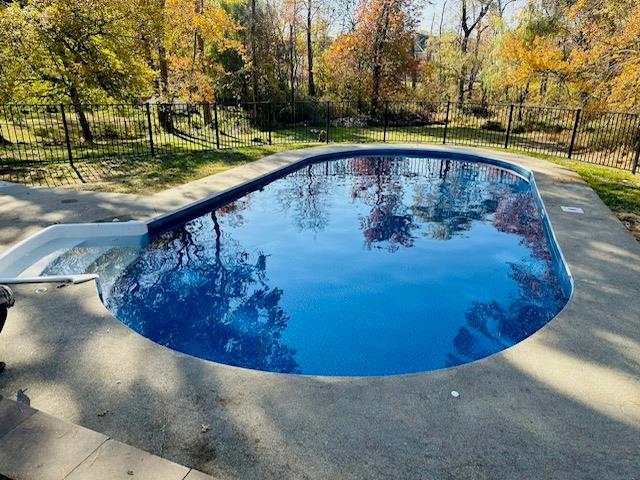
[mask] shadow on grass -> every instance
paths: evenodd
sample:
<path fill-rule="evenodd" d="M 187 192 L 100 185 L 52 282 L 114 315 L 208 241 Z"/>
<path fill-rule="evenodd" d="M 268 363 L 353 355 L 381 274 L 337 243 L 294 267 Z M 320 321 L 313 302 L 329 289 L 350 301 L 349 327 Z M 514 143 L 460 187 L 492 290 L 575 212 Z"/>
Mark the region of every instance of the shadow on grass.
<path fill-rule="evenodd" d="M 73 166 L 66 163 L 51 163 L 27 165 L 17 165 L 0 167 L 0 180 L 4 181 L 51 188 L 66 187 L 104 191 L 134 193 L 151 193 L 223 171 L 250 162 L 279 151 L 301 148 L 309 145 L 288 145 L 268 145 L 245 147 L 227 150 L 218 150 L 184 153 L 161 154 L 154 157 L 148 156 L 137 158 L 111 158 L 98 161 L 92 160 L 76 161 Z"/>

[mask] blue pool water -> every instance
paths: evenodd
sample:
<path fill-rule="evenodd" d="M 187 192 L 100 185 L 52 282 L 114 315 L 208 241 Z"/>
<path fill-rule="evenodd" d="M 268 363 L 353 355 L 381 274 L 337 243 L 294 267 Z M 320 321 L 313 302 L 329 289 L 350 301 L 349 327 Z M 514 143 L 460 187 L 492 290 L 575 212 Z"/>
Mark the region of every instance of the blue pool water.
<path fill-rule="evenodd" d="M 178 351 L 227 364 L 268 371 L 306 374 L 358 376 L 409 373 L 449 367 L 486 357 L 526 338 L 554 317 L 567 301 L 529 182 L 512 172 L 489 164 L 433 158 L 371 156 L 330 160 L 306 166 L 218 208 L 155 237 L 142 248 L 79 247 L 64 252 L 47 267 L 45 274 L 99 272 L 107 308 L 121 321 L 148 338 Z"/>

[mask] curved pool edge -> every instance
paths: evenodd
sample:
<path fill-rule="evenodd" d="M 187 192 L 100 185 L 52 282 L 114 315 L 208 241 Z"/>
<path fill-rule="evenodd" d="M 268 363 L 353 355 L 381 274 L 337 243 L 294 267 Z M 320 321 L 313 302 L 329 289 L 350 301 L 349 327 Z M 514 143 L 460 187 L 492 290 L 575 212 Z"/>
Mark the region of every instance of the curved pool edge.
<path fill-rule="evenodd" d="M 441 158 L 492 165 L 510 172 L 522 178 L 530 185 L 542 222 L 546 239 L 551 251 L 554 270 L 559 277 L 562 290 L 567 300 L 559 311 L 539 329 L 515 344 L 481 358 L 455 366 L 415 372 L 380 375 L 352 376 L 348 375 L 315 375 L 286 373 L 257 370 L 257 372 L 300 377 L 345 379 L 360 378 L 385 378 L 421 375 L 461 368 L 467 365 L 491 359 L 515 348 L 535 335 L 557 319 L 572 301 L 574 290 L 574 280 L 569 266 L 563 254 L 537 184 L 534 171 L 514 161 L 505 159 L 489 152 L 471 152 L 447 147 L 390 145 L 386 144 L 380 145 L 368 145 L 317 147 L 281 152 L 264 158 L 253 163 L 274 161 L 275 167 L 254 177 L 229 188 L 187 205 L 177 210 L 148 221 L 150 235 L 158 234 L 184 223 L 224 204 L 233 201 L 248 192 L 259 188 L 307 165 L 350 156 L 427 156 L 433 158 Z M 212 361 L 217 364 L 252 371 L 253 369 Z"/>
<path fill-rule="evenodd" d="M 20 242 L 0 255 L 0 269 L 2 265 L 2 259 L 29 248 L 30 242 L 40 245 L 43 237 L 48 239 L 55 234 L 66 237 L 83 228 L 90 228 L 93 238 L 111 235 L 138 237 L 153 236 L 185 222 L 223 204 L 227 203 L 252 190 L 256 189 L 306 165 L 351 155 L 370 156 L 391 155 L 424 156 L 487 164 L 507 170 L 521 177 L 529 183 L 538 207 L 549 245 L 551 249 L 556 272 L 561 278 L 561 284 L 567 300 L 559 312 L 538 330 L 514 345 L 476 360 L 455 366 L 417 372 L 380 375 L 352 376 L 318 375 L 272 372 L 231 365 L 204 359 L 183 352 L 177 351 L 153 341 L 124 324 L 107 309 L 103 302 L 99 278 L 95 278 L 96 298 L 106 314 L 119 324 L 154 345 L 178 355 L 217 365 L 256 373 L 309 378 L 342 380 L 355 379 L 374 379 L 419 376 L 456 369 L 495 358 L 527 341 L 554 322 L 572 302 L 574 291 L 574 281 L 569 266 L 564 257 L 536 182 L 533 170 L 489 152 L 462 151 L 458 148 L 423 145 L 410 146 L 382 144 L 325 146 L 280 152 L 263 158 L 249 165 L 263 163 L 272 167 L 219 192 L 214 193 L 169 212 L 141 221 L 52 225 Z M 81 283 L 95 279 L 78 274 L 68 283 Z M 191 185 L 217 177 L 212 176 L 171 190 L 187 188 Z M 59 279 L 47 279 L 43 277 L 41 281 L 59 281 Z M 36 283 L 37 279 L 29 279 L 29 283 Z"/>

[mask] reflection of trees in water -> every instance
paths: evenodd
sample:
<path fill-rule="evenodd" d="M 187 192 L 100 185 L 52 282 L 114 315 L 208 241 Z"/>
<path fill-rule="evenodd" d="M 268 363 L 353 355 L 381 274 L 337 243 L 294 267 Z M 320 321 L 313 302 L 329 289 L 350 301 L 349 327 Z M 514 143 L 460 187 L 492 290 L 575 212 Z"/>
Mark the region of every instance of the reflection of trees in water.
<path fill-rule="evenodd" d="M 253 192 L 248 192 L 240 198 L 228 204 L 221 206 L 216 209 L 217 214 L 224 217 L 227 224 L 231 227 L 237 227 L 243 225 L 245 221 L 244 216 L 244 212 L 250 210 L 253 197 Z"/>
<path fill-rule="evenodd" d="M 499 231 L 518 235 L 521 239 L 521 243 L 530 249 L 534 258 L 545 260 L 551 262 L 551 255 L 549 251 L 543 226 L 538 209 L 532 194 L 525 192 L 518 194 L 514 194 L 501 198 L 496 209 L 495 215 L 493 219 L 493 225 Z"/>
<path fill-rule="evenodd" d="M 454 351 L 449 357 L 449 364 L 454 365 L 486 356 L 518 342 L 540 328 L 557 313 L 565 299 L 552 267 L 550 254 L 540 217 L 532 193 L 523 180 L 494 167 L 473 165 L 447 160 L 425 160 L 420 165 L 408 159 L 400 163 L 397 159 L 365 159 L 354 160 L 353 198 L 373 207 L 361 224 L 368 246 L 385 242 L 390 251 L 413 246 L 415 239 L 415 230 L 419 227 L 425 236 L 435 239 L 448 240 L 471 229 L 476 221 L 490 221 L 498 231 L 517 235 L 531 252 L 532 262 L 511 264 L 511 278 L 519 285 L 519 296 L 506 306 L 496 301 L 474 304 L 466 314 L 467 325 L 461 328 L 454 341 Z M 405 193 L 412 187 L 414 194 L 410 205 L 403 204 Z M 417 175 L 418 182 L 406 182 Z"/>
<path fill-rule="evenodd" d="M 329 198 L 331 194 L 331 178 L 329 168 L 329 161 L 318 164 L 310 165 L 287 176 L 285 181 L 278 182 L 276 197 L 283 211 L 290 211 L 293 220 L 300 231 L 310 231 L 317 233 L 325 229 L 329 221 L 327 209 Z"/>
<path fill-rule="evenodd" d="M 401 247 L 411 247 L 414 243 L 414 237 L 413 232 L 417 227 L 408 208 L 404 203 L 404 190 L 401 180 L 409 172 L 403 171 L 407 165 L 392 158 L 357 158 L 352 161 L 353 182 L 352 191 L 352 199 L 370 207 L 369 213 L 360 218 L 360 227 L 363 232 L 366 248 L 372 248 L 385 249 L 391 252 L 397 251 Z"/>
<path fill-rule="evenodd" d="M 192 221 L 182 228 L 168 232 L 153 240 L 142 254 L 115 283 L 108 304 L 120 319 L 134 327 L 145 335 L 175 349 L 201 357 L 250 368 L 281 372 L 296 372 L 295 350 L 281 344 L 280 339 L 289 319 L 280 305 L 282 290 L 269 287 L 266 280 L 267 258 L 262 254 L 252 255 L 223 233 L 217 216 L 221 213 L 214 211 L 209 218 L 203 217 Z"/>
<path fill-rule="evenodd" d="M 539 329 L 555 316 L 565 302 L 566 298 L 553 268 L 551 255 L 546 240 L 542 223 L 532 195 L 523 193 L 501 198 L 493 219 L 493 224 L 499 231 L 518 235 L 531 252 L 534 262 L 511 263 L 511 277 L 519 286 L 519 296 L 504 306 L 496 301 L 485 303 L 476 303 L 465 313 L 467 325 L 462 327 L 454 339 L 453 352 L 449 354 L 448 364 L 452 366 L 481 358 L 519 342 Z"/>
<path fill-rule="evenodd" d="M 466 164 L 449 160 L 440 160 L 437 173 L 430 182 L 421 182 L 417 185 L 412 213 L 423 224 L 425 235 L 432 239 L 447 240 L 460 235 L 471 229 L 474 222 L 486 220 L 488 216 L 494 212 L 498 203 L 497 199 L 511 191 L 509 185 L 500 181 L 501 177 L 497 169 L 487 166 L 478 166 L 471 168 Z"/>
<path fill-rule="evenodd" d="M 357 157 L 351 159 L 327 161 L 307 166 L 287 176 L 278 186 L 276 196 L 283 211 L 292 211 L 292 217 L 299 230 L 321 231 L 329 224 L 328 209 L 332 186 L 338 183 L 350 182 L 352 200 L 368 207 L 370 212 L 360 217 L 360 225 L 367 248 L 385 249 L 393 253 L 401 247 L 411 247 L 415 244 L 416 230 L 421 229 L 425 237 L 446 240 L 469 230 L 475 221 L 486 220 L 496 209 L 498 197 L 522 187 L 524 183 L 521 179 L 496 167 L 450 160 L 392 157 Z"/>
<path fill-rule="evenodd" d="M 302 168 L 271 186 L 280 211 L 291 217 L 298 230 L 319 233 L 327 227 L 336 182 L 350 191 L 353 202 L 362 205 L 359 223 L 367 248 L 393 251 L 414 246 L 419 234 L 432 239 L 447 240 L 468 232 L 476 221 L 491 221 L 497 230 L 519 236 L 522 242 L 532 253 L 532 259 L 512 265 L 511 277 L 519 284 L 519 297 L 505 305 L 496 301 L 473 305 L 466 315 L 466 325 L 457 333 L 449 360 L 452 365 L 482 357 L 517 342 L 542 326 L 557 312 L 564 299 L 550 264 L 550 257 L 540 219 L 530 191 L 522 179 L 494 167 L 447 160 L 365 157 L 320 163 Z M 285 372 L 298 372 L 294 350 L 280 343 L 289 319 L 280 304 L 283 291 L 269 287 L 266 275 L 267 258 L 264 254 L 248 251 L 222 230 L 243 224 L 255 192 L 218 209 L 208 217 L 200 217 L 182 228 L 157 237 L 115 283 L 108 303 L 122 320 L 136 327 L 146 335 L 176 349 L 202 357 L 257 369 Z"/>

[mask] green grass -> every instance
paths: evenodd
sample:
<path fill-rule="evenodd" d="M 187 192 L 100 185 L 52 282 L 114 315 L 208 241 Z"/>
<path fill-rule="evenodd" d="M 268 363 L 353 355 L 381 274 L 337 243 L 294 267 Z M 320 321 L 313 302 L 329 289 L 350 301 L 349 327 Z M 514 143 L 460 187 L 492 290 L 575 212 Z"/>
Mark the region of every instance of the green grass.
<path fill-rule="evenodd" d="M 307 147 L 308 143 L 293 145 L 261 146 L 245 147 L 229 150 L 164 155 L 126 162 L 119 173 L 117 165 L 106 175 L 101 176 L 101 181 L 91 182 L 89 178 L 87 183 L 74 185 L 75 188 L 124 193 L 151 194 L 245 164 L 277 152 Z M 90 165 L 80 167 L 80 175 L 91 176 Z"/>
<path fill-rule="evenodd" d="M 517 153 L 543 159 L 560 165 L 577 172 L 581 177 L 598 195 L 622 222 L 640 242 L 640 175 L 634 175 L 630 172 L 593 164 L 566 159 L 551 155 L 531 152 L 511 150 Z"/>
<path fill-rule="evenodd" d="M 634 175 L 630 172 L 583 162 L 575 161 L 547 154 L 512 150 L 516 153 L 546 160 L 561 165 L 578 173 L 600 197 L 603 201 L 612 211 L 640 215 L 640 175 Z"/>

